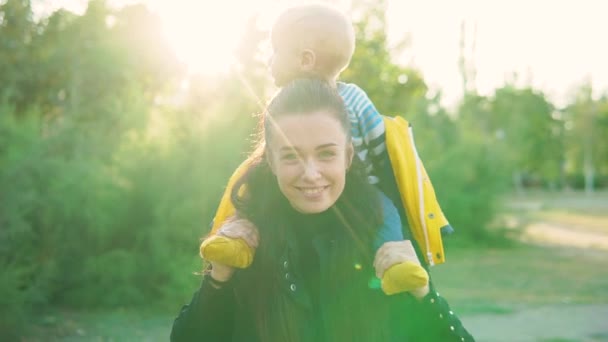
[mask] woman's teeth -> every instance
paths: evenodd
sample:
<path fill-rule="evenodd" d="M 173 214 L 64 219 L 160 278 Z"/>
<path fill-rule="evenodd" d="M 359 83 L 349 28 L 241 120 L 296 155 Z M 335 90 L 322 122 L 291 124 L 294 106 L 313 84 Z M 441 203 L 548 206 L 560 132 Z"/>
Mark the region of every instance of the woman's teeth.
<path fill-rule="evenodd" d="M 320 193 L 326 188 L 324 187 L 320 187 L 316 188 L 301 188 L 300 190 L 306 195 L 315 195 Z"/>

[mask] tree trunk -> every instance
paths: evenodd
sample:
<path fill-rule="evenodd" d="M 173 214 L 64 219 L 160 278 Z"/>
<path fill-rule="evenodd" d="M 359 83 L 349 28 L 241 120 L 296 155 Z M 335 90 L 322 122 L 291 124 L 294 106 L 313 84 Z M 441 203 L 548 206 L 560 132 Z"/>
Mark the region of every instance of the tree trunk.
<path fill-rule="evenodd" d="M 523 195 L 523 181 L 522 172 L 519 170 L 515 170 L 513 173 L 512 178 L 513 176 L 513 183 L 517 194 L 519 195 Z"/>
<path fill-rule="evenodd" d="M 591 144 L 586 144 L 584 154 L 584 177 L 585 193 L 589 195 L 593 193 L 594 189 L 594 170 Z"/>
<path fill-rule="evenodd" d="M 594 174 L 593 151 L 593 132 L 594 128 L 593 124 L 595 112 L 595 104 L 592 104 L 590 112 L 589 110 L 586 115 L 587 121 L 587 125 L 588 129 L 585 135 L 583 158 L 584 158 L 583 165 L 585 192 L 588 195 L 592 194 L 594 190 Z"/>

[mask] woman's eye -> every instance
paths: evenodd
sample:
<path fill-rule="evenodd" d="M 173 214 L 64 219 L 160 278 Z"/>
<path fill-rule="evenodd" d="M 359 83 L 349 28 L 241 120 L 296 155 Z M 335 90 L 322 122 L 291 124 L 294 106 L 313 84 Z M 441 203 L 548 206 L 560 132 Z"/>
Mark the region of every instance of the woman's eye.
<path fill-rule="evenodd" d="M 297 160 L 297 156 L 296 153 L 286 153 L 288 154 L 284 154 L 281 156 L 281 160 L 290 161 Z"/>
<path fill-rule="evenodd" d="M 319 154 L 320 158 L 327 159 L 335 157 L 336 155 L 335 151 L 327 150 L 323 151 L 322 150 Z"/>

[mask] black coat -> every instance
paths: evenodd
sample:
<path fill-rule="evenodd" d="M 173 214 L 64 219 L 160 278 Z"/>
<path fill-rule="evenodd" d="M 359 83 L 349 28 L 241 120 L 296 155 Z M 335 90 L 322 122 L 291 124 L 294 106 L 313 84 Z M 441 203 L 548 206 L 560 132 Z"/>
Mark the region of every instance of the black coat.
<path fill-rule="evenodd" d="M 342 295 L 341 291 L 330 292 L 325 284 L 331 276 L 327 261 L 336 240 L 341 238 L 339 234 L 333 236 L 331 232 L 314 237 L 310 250 L 311 255 L 306 253 L 294 238 L 289 240 L 284 252 L 276 264 L 276 274 L 282 279 L 280 293 L 296 303 L 304 318 L 299 326 L 303 327 L 299 335 L 301 341 L 328 342 L 327 333 L 323 325 L 328 303 Z M 231 280 L 218 289 L 211 285 L 212 280 L 209 275 L 204 276 L 200 289 L 196 291 L 189 305 L 185 305 L 174 322 L 171 334 L 171 341 L 176 342 L 190 341 L 245 342 L 253 342 L 257 341 L 252 310 L 239 305 L 235 297 L 235 288 L 243 285 L 238 271 Z M 380 289 L 371 289 L 367 287 L 355 290 L 357 296 L 365 296 L 373 301 L 384 301 L 386 309 L 390 310 L 386 341 L 439 341 L 443 342 L 456 341 L 475 341 L 450 309 L 448 303 L 433 290 L 423 300 L 418 300 L 407 294 L 385 296 Z M 317 274 L 319 286 L 315 286 L 307 280 L 315 277 L 310 274 Z M 303 265 L 302 260 L 314 260 Z M 360 342 L 377 342 L 361 339 Z M 372 317 L 368 324 L 375 324 Z"/>

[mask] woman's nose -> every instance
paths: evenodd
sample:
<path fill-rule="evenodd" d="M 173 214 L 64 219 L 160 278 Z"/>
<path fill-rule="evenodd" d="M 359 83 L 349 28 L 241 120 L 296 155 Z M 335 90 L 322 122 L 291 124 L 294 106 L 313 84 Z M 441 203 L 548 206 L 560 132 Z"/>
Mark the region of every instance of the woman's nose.
<path fill-rule="evenodd" d="M 307 160 L 309 161 L 304 161 L 304 169 L 303 178 L 310 181 L 315 180 L 319 178 L 321 174 L 316 162 L 311 160 Z"/>

